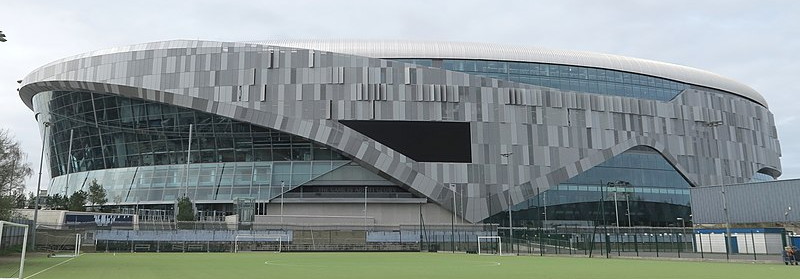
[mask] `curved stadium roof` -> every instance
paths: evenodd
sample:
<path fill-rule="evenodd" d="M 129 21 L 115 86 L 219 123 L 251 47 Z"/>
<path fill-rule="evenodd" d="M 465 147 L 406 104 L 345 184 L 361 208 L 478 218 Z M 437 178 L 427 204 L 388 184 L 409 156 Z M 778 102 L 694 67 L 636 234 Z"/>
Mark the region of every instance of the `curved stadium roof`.
<path fill-rule="evenodd" d="M 386 40 L 270 40 L 264 41 L 245 42 L 249 44 L 256 44 L 318 50 L 376 58 L 391 59 L 411 58 L 426 59 L 461 59 L 528 62 L 591 67 L 642 74 L 724 91 L 747 98 L 767 107 L 767 103 L 763 96 L 752 88 L 735 80 L 704 70 L 673 64 L 643 59 L 614 55 L 580 51 L 558 50 L 533 47 L 511 46 L 481 43 Z M 118 47 L 88 52 L 58 60 L 47 64 L 34 71 L 68 60 L 106 54 L 134 51 L 172 48 L 221 46 L 224 42 L 212 41 L 180 40 L 171 40 Z M 31 75 L 25 77 L 23 85 L 35 80 Z"/>
<path fill-rule="evenodd" d="M 767 107 L 767 103 L 763 96 L 752 88 L 729 78 L 710 72 L 694 68 L 673 64 L 643 59 L 599 53 L 516 46 L 511 46 L 481 43 L 388 40 L 269 40 L 250 42 L 259 44 L 318 50 L 377 58 L 461 59 L 530 62 L 567 65 L 591 67 L 643 74 L 725 91 L 745 97 Z"/>

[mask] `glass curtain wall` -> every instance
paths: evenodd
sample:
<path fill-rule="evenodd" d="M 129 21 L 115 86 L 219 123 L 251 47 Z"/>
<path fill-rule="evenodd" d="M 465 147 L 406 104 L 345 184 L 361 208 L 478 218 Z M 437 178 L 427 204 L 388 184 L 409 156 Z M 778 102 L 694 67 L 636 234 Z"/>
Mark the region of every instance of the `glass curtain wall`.
<path fill-rule="evenodd" d="M 189 147 L 189 125 L 193 124 L 191 152 L 191 163 L 284 161 L 344 160 L 348 159 L 327 147 L 297 136 L 215 115 L 166 104 L 97 93 L 56 91 L 39 93 L 34 98 L 34 108 L 37 113 L 48 114 L 52 124 L 48 133 L 51 141 L 50 147 L 51 173 L 53 177 L 66 174 L 68 170 L 67 164 L 71 164 L 70 172 L 75 172 L 128 167 L 185 164 Z M 68 155 L 71 142 L 73 151 Z M 74 137 L 70 143 L 71 132 Z"/>
<path fill-rule="evenodd" d="M 515 225 L 537 225 L 541 222 L 551 224 L 563 221 L 589 221 L 584 224 L 615 224 L 618 212 L 620 226 L 663 226 L 674 225 L 678 217 L 686 218 L 690 213 L 690 203 L 689 184 L 661 154 L 651 148 L 640 146 L 627 151 L 564 182 L 524 202 L 515 205 L 512 213 Z M 507 210 L 488 218 L 486 222 L 508 224 Z M 615 210 L 614 196 L 617 200 Z M 630 209 L 630 220 L 627 216 Z"/>
<path fill-rule="evenodd" d="M 279 194 L 347 163 L 349 159 L 328 147 L 297 136 L 215 115 L 166 104 L 106 94 L 68 91 L 39 92 L 34 98 L 34 111 L 52 123 L 48 132 L 50 166 L 53 179 L 50 189 L 53 194 L 68 195 L 79 189 L 86 190 L 92 180 L 97 179 L 108 191 L 109 203 L 170 202 L 184 194 L 195 200 L 210 200 L 227 201 L 240 197 L 253 197 L 261 200 L 273 198 Z M 191 164 L 186 165 L 190 125 L 192 125 Z"/>
<path fill-rule="evenodd" d="M 423 59 L 394 59 L 398 61 L 422 66 L 435 67 L 498 79 L 571 91 L 630 97 L 664 101 L 668 101 L 672 99 L 685 89 L 690 85 L 665 79 L 638 74 L 595 68 L 577 66 L 524 62 L 489 61 L 481 60 L 457 60 L 445 59 L 441 60 Z"/>

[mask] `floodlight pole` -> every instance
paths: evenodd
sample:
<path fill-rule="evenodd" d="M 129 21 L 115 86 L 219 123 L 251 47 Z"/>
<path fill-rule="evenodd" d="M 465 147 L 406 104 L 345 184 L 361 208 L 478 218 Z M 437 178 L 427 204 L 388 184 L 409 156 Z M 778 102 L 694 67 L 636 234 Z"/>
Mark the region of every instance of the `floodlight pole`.
<path fill-rule="evenodd" d="M 723 202 L 723 209 L 725 217 L 726 239 L 726 260 L 730 260 L 731 248 L 732 248 L 731 243 L 730 220 L 728 206 L 726 196 L 726 188 L 724 176 L 724 171 L 723 171 L 721 187 L 721 191 Z M 705 123 L 705 126 L 713 128 L 723 125 L 723 121 L 719 120 L 715 121 L 710 121 Z"/>
<path fill-rule="evenodd" d="M 42 142 L 42 148 L 41 152 L 39 173 L 38 178 L 37 189 L 35 194 L 34 211 L 34 216 L 32 232 L 31 239 L 31 246 L 33 251 L 35 251 L 36 237 L 36 231 L 38 223 L 38 215 L 41 187 L 42 173 L 43 165 L 47 135 L 47 128 L 53 124 L 47 121 L 43 121 L 44 128 Z"/>
<path fill-rule="evenodd" d="M 676 220 L 681 221 L 682 229 L 682 236 L 685 237 L 687 236 L 686 231 L 685 223 L 685 219 L 681 217 L 677 217 Z M 682 250 L 683 245 L 684 247 L 683 239 L 681 236 L 681 241 L 680 246 Z"/>
<path fill-rule="evenodd" d="M 544 219 L 544 223 L 547 223 L 548 219 L 547 214 L 547 203 L 548 205 L 547 196 L 547 191 L 546 191 L 542 193 L 542 198 L 543 202 L 542 207 L 543 205 L 543 210 L 542 214 Z"/>
<path fill-rule="evenodd" d="M 459 192 L 460 206 L 460 210 L 462 214 L 462 218 L 463 219 L 459 220 L 460 225 L 464 223 L 465 210 L 464 212 L 464 190 L 462 189 L 463 190 Z"/>
<path fill-rule="evenodd" d="M 453 194 L 453 214 L 451 220 L 451 244 L 452 252 L 455 253 L 455 247 L 454 228 L 454 224 L 456 217 L 456 208 L 457 210 L 456 203 L 456 184 L 452 183 L 449 186 L 449 187 Z"/>
<path fill-rule="evenodd" d="M 726 260 L 730 260 L 731 248 L 732 248 L 730 226 L 730 222 L 728 206 L 726 196 L 726 187 L 724 181 L 724 177 L 723 180 L 723 184 L 721 185 L 722 189 L 723 207 L 724 212 L 725 216 L 726 240 Z"/>
<path fill-rule="evenodd" d="M 619 234 L 620 225 L 619 218 L 619 212 L 617 194 L 617 190 L 619 186 L 620 183 L 616 183 L 618 184 L 614 184 L 614 198 L 615 214 L 616 224 L 617 234 Z"/>
<path fill-rule="evenodd" d="M 628 222 L 628 227 L 632 227 L 631 217 L 630 204 L 629 197 L 630 199 L 630 192 L 626 192 L 626 196 L 625 194 L 626 200 L 626 207 Z"/>
<path fill-rule="evenodd" d="M 284 212 L 284 192 L 285 182 L 283 181 L 281 181 L 281 187 L 280 206 L 280 218 L 281 226 L 283 226 L 283 224 L 284 218 L 283 220 Z"/>
<path fill-rule="evenodd" d="M 365 189 L 364 194 L 364 226 L 365 234 L 367 231 L 367 198 L 368 198 L 367 194 L 368 190 L 368 186 L 365 186 L 364 189 Z"/>
<path fill-rule="evenodd" d="M 189 178 L 190 176 L 189 171 L 191 160 L 191 152 L 192 136 L 193 124 L 189 124 L 189 133 L 188 146 L 186 162 L 186 173 L 185 182 L 184 189 L 185 187 L 184 197 L 188 196 L 189 182 Z"/>
<path fill-rule="evenodd" d="M 616 232 L 618 236 L 620 229 L 619 215 L 618 200 L 617 196 L 618 188 L 621 186 L 629 186 L 630 184 L 629 182 L 620 180 L 620 181 L 609 182 L 605 185 L 608 187 L 613 187 L 614 195 L 615 216 L 616 222 Z M 630 223 L 630 216 L 629 203 L 628 205 L 628 215 L 629 225 Z"/>
<path fill-rule="evenodd" d="M 70 129 L 70 138 L 68 151 L 67 156 L 67 171 L 65 181 L 66 179 L 64 193 L 64 197 L 68 197 L 69 181 L 70 176 L 72 169 L 71 171 L 72 163 L 72 153 L 73 143 L 74 133 L 74 129 Z"/>
<path fill-rule="evenodd" d="M 508 200 L 508 208 L 509 230 L 509 241 L 513 242 L 513 233 L 512 210 L 512 196 L 511 198 L 513 185 L 512 178 L 513 180 L 511 158 L 512 152 L 507 153 L 501 153 L 500 156 L 507 158 L 508 176 L 509 181 Z"/>

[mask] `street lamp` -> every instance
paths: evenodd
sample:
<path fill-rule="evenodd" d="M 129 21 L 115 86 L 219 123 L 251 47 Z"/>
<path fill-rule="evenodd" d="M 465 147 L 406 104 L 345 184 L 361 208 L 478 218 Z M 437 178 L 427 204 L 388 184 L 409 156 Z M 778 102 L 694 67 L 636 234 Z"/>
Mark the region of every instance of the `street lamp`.
<path fill-rule="evenodd" d="M 509 241 L 513 241 L 513 232 L 512 211 L 512 200 L 511 198 L 513 185 L 512 178 L 513 180 L 512 169 L 512 165 L 510 157 L 513 153 L 511 151 L 507 153 L 501 153 L 500 156 L 507 158 L 508 174 L 509 179 L 508 202 L 508 208 L 509 230 Z"/>
<path fill-rule="evenodd" d="M 36 198 L 34 204 L 34 213 L 33 228 L 33 232 L 31 236 L 31 246 L 35 251 L 36 237 L 36 231 L 38 223 L 38 215 L 41 187 L 42 173 L 44 157 L 45 147 L 47 136 L 48 127 L 49 127 L 53 124 L 47 121 L 43 121 L 44 128 L 42 142 L 42 148 L 41 152 L 39 173 L 38 178 L 37 189 L 35 195 Z"/>

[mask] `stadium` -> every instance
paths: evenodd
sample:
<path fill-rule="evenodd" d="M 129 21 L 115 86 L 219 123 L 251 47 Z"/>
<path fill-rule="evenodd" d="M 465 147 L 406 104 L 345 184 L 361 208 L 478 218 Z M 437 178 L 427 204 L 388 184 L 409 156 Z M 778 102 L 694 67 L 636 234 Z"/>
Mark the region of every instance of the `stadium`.
<path fill-rule="evenodd" d="M 504 225 L 613 224 L 628 226 L 672 226 L 691 215 L 689 188 L 775 179 L 781 174 L 780 148 L 773 116 L 764 98 L 750 87 L 714 73 L 678 65 L 606 54 L 474 43 L 328 40 L 237 42 L 177 40 L 127 46 L 85 53 L 41 66 L 23 79 L 18 93 L 25 104 L 34 111 L 44 138 L 50 176 L 48 194 L 70 195 L 95 180 L 107 190 L 110 206 L 144 215 L 173 216 L 177 198 L 187 196 L 193 201 L 201 220 L 253 213 L 253 222 L 310 225 L 341 224 L 372 226 L 419 224 L 449 224 L 454 221 L 471 224 L 491 223 Z"/>

